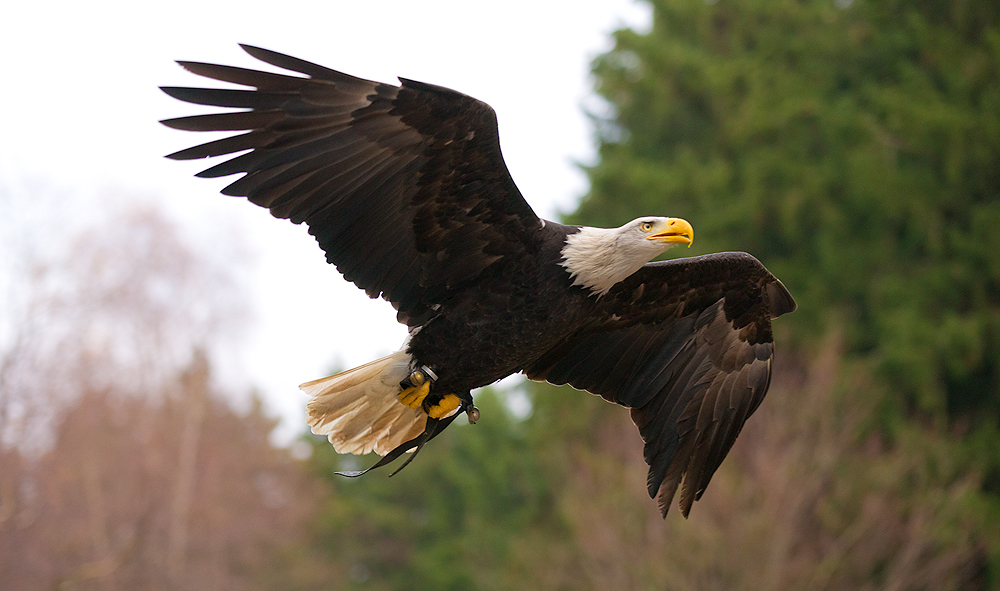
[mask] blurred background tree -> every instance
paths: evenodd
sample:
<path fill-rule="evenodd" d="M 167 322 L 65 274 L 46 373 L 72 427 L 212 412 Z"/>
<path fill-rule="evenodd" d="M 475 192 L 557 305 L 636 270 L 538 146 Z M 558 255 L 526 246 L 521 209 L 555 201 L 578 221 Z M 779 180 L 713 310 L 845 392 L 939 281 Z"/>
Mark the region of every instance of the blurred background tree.
<path fill-rule="evenodd" d="M 225 389 L 212 376 L 209 349 L 215 349 L 247 319 L 238 279 L 239 262 L 224 256 L 225 265 L 192 249 L 164 213 L 143 204 L 141 197 L 102 200 L 102 209 L 74 212 L 59 193 L 38 185 L 31 204 L 17 203 L 9 191 L 0 190 L 0 202 L 4 203 L 3 328 L 0 341 L 0 586 L 4 589 L 269 589 L 269 572 L 302 534 L 321 491 L 286 449 L 273 447 L 269 437 L 276 424 L 248 394 Z"/>
<path fill-rule="evenodd" d="M 794 421 L 844 433 L 797 461 L 813 464 L 829 454 L 839 455 L 828 475 L 804 473 L 787 485 L 808 489 L 822 482 L 823 495 L 798 508 L 804 518 L 797 553 L 814 545 L 815 554 L 773 581 L 792 588 L 984 588 L 1000 582 L 1000 282 L 1000 7 L 995 2 L 876 2 L 655 0 L 653 25 L 648 35 L 619 30 L 613 50 L 594 61 L 599 91 L 610 113 L 596 117 L 600 146 L 600 161 L 588 169 L 593 187 L 570 221 L 611 226 L 651 211 L 686 217 L 697 226 L 699 251 L 746 250 L 756 255 L 786 282 L 801 308 L 776 326 L 785 368 L 827 382 L 795 381 L 800 389 L 829 388 L 829 400 L 801 395 L 780 372 L 762 414 L 786 409 L 779 431 Z M 754 438 L 756 416 L 734 454 L 767 441 Z M 779 510 L 762 540 L 788 538 L 775 528 L 786 521 Z M 804 403 L 819 401 L 813 410 L 787 407 L 783 395 Z M 856 542 L 873 532 L 884 536 L 875 549 Z M 725 586 L 749 586 L 750 566 Z M 820 371 L 818 364 L 828 354 L 840 359 L 822 362 L 838 371 Z M 892 542 L 920 538 L 924 549 Z"/>
<path fill-rule="evenodd" d="M 1000 7 L 994 2 L 726 2 L 715 5 L 695 0 L 655 3 L 655 25 L 648 35 L 619 31 L 615 49 L 596 61 L 599 91 L 614 111 L 610 118 L 600 119 L 600 163 L 589 169 L 593 189 L 572 219 L 613 224 L 645 209 L 677 212 L 698 219 L 702 251 L 739 248 L 763 258 L 807 305 L 792 319 L 798 335 L 844 329 L 848 352 L 871 360 L 873 369 L 896 389 L 900 402 L 929 420 L 945 419 L 995 427 L 1000 424 L 1000 236 L 1000 67 Z"/>

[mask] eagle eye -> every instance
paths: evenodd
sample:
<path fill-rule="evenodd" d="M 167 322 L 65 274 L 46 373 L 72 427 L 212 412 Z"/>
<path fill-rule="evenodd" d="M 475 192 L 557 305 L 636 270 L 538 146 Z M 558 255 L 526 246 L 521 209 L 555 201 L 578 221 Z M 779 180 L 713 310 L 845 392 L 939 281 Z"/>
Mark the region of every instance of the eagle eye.
<path fill-rule="evenodd" d="M 652 230 L 654 225 L 653 222 L 647 221 L 640 223 L 640 230 L 644 232 L 648 232 L 648 231 Z"/>

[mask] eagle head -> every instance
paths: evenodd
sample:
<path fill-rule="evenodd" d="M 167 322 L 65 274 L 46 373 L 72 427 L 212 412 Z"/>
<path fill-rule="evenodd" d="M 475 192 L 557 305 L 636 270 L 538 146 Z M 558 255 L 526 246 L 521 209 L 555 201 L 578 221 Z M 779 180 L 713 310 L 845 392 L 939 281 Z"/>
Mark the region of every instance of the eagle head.
<path fill-rule="evenodd" d="M 653 216 L 638 218 L 618 228 L 606 229 L 602 228 L 582 227 L 575 233 L 568 236 L 562 251 L 563 260 L 561 264 L 574 279 L 573 284 L 589 288 L 594 295 L 603 295 L 615 284 L 635 272 L 647 262 L 671 247 L 680 244 L 690 245 L 693 241 L 694 231 L 690 223 L 683 219 Z"/>

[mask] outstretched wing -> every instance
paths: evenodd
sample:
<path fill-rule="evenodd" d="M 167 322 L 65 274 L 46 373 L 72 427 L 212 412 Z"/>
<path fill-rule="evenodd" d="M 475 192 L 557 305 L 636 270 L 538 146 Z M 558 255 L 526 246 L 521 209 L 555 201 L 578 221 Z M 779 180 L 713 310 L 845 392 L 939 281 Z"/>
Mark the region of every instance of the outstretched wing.
<path fill-rule="evenodd" d="M 198 174 L 202 177 L 216 177 L 246 173 L 222 191 L 226 195 L 245 196 L 277 217 L 306 223 L 333 265 L 372 297 L 383 296 L 397 308 L 401 322 L 419 326 L 454 291 L 475 280 L 484 269 L 504 256 L 517 256 L 533 245 L 540 222 L 511 179 L 500 150 L 495 113 L 487 104 L 452 90 L 404 79 L 398 87 L 364 80 L 282 54 L 244 45 L 245 51 L 266 63 L 307 76 L 294 76 L 198 62 L 179 62 L 185 69 L 205 77 L 249 87 L 255 90 L 164 87 L 166 94 L 190 103 L 245 109 L 241 111 L 164 120 L 166 126 L 189 131 L 243 131 L 247 132 L 173 153 L 168 157 L 183 160 L 241 153 Z"/>
<path fill-rule="evenodd" d="M 632 417 L 644 441 L 644 456 L 649 468 L 647 484 L 650 496 L 656 498 L 664 517 L 680 485 L 679 507 L 686 517 L 694 500 L 699 499 L 745 422 L 761 402 L 769 386 L 773 349 L 771 319 L 794 310 L 796 305 L 786 288 L 753 257 L 744 253 L 723 253 L 647 264 L 600 299 L 596 320 L 549 351 L 525 371 L 529 378 L 574 386 L 630 408 Z"/>

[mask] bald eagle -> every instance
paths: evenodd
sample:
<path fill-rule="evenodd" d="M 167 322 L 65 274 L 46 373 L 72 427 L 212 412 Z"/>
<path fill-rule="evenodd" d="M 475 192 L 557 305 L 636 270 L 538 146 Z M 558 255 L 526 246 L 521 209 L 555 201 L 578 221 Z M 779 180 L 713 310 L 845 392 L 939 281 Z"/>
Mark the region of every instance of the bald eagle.
<path fill-rule="evenodd" d="M 244 45 L 249 55 L 297 76 L 185 60 L 178 63 L 194 74 L 251 89 L 162 88 L 168 95 L 187 102 L 242 110 L 164 120 L 164 125 L 181 130 L 245 132 L 173 153 L 168 158 L 183 160 L 238 154 L 197 174 L 202 178 L 244 174 L 221 192 L 244 197 L 280 218 L 306 224 L 333 266 L 371 297 L 388 300 L 410 332 L 401 350 L 365 365 L 300 386 L 310 397 L 307 419 L 314 433 L 326 435 L 338 452 L 361 454 L 373 451 L 384 456 L 373 468 L 420 448 L 464 412 L 472 423 L 480 417 L 470 392 L 514 373 L 587 391 L 628 408 L 644 443 L 648 490 L 664 517 L 679 487 L 679 508 L 686 517 L 769 387 L 773 349 L 771 320 L 797 307 L 789 292 L 756 258 L 744 253 L 728 253 L 648 263 L 669 247 L 693 242 L 693 228 L 683 219 L 648 216 L 611 229 L 564 225 L 539 218 L 520 194 L 501 155 L 495 112 L 487 104 L 450 89 L 401 78 L 399 86 L 365 80 L 279 53 Z"/>

